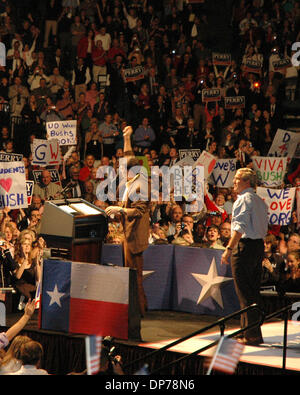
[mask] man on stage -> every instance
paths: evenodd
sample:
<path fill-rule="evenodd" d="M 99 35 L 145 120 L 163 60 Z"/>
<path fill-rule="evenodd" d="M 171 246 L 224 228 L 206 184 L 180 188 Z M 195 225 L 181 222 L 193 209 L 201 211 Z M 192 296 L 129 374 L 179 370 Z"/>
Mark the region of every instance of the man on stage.
<path fill-rule="evenodd" d="M 231 233 L 231 237 L 223 254 L 221 259 L 221 263 L 229 264 L 228 260 L 231 256 L 232 275 L 234 279 L 235 287 L 240 304 L 241 309 L 259 301 L 260 295 L 260 285 L 262 266 L 262 262 L 264 255 L 264 237 L 266 236 L 268 228 L 268 212 L 267 207 L 263 200 L 255 193 L 255 189 L 257 181 L 256 173 L 251 168 L 240 168 L 237 172 L 234 178 L 234 191 L 239 195 L 233 206 L 232 212 Z M 240 340 L 245 344 L 253 345 L 257 345 L 263 342 L 263 340 L 260 326 L 244 331 L 244 338 Z M 255 310 L 251 310 L 241 316 L 241 329 L 258 321 L 259 321 L 259 313 Z"/>
<path fill-rule="evenodd" d="M 130 171 L 136 166 L 140 167 L 139 163 L 132 150 L 131 143 L 131 137 L 133 130 L 131 126 L 127 126 L 123 131 L 124 143 L 124 156 L 127 160 L 127 181 L 122 200 L 122 206 L 108 206 L 105 211 L 109 216 L 114 215 L 120 215 L 125 237 L 123 246 L 124 254 L 124 263 L 126 267 L 137 269 L 137 275 L 138 293 L 141 316 L 144 316 L 147 306 L 147 302 L 143 286 L 143 252 L 148 248 L 149 228 L 149 213 L 150 203 L 148 183 L 148 179 L 144 175 L 142 170 L 137 174 Z"/>

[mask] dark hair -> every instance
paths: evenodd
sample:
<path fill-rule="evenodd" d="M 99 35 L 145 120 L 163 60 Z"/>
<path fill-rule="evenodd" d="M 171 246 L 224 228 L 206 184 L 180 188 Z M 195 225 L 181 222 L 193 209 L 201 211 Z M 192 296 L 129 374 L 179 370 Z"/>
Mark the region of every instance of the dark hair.
<path fill-rule="evenodd" d="M 38 342 L 32 340 L 21 345 L 19 356 L 19 358 L 23 365 L 36 365 L 42 360 L 43 354 L 43 349 L 42 345 Z"/>

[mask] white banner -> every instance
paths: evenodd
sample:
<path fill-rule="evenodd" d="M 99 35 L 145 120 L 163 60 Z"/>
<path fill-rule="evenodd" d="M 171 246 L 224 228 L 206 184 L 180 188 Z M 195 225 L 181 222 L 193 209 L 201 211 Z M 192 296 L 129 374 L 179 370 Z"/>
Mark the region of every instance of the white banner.
<path fill-rule="evenodd" d="M 293 132 L 286 130 L 281 129 L 277 129 L 276 135 L 270 148 L 267 156 L 276 157 L 288 157 L 288 162 L 293 158 L 298 144 L 300 141 L 300 133 Z"/>
<path fill-rule="evenodd" d="M 59 165 L 61 161 L 60 149 L 59 144 L 59 140 L 57 139 L 46 140 L 40 139 L 34 139 L 31 146 L 32 154 L 32 163 L 36 165 L 42 166 L 55 165 Z"/>
<path fill-rule="evenodd" d="M 75 120 L 67 120 L 65 121 L 60 121 L 48 122 L 46 123 L 47 135 L 47 139 L 57 139 L 59 140 L 59 144 L 64 146 L 67 145 L 76 145 L 77 143 L 77 121 Z"/>
<path fill-rule="evenodd" d="M 25 172 L 25 167 L 23 162 L 17 161 L 12 162 L 2 162 L 0 170 L 0 209 L 4 209 L 6 207 L 10 207 L 11 209 L 28 208 L 27 197 L 26 181 Z"/>
<path fill-rule="evenodd" d="M 276 157 L 260 157 L 256 156 L 252 158 L 253 168 L 256 172 L 260 185 L 270 187 L 276 187 L 281 186 L 284 181 L 284 177 L 286 172 L 287 158 L 285 157 L 278 158 Z"/>
<path fill-rule="evenodd" d="M 257 194 L 264 200 L 268 207 L 269 225 L 288 225 L 291 220 L 291 216 L 293 208 L 295 196 L 295 192 L 296 188 L 278 189 L 273 189 L 261 187 L 257 187 Z"/>
<path fill-rule="evenodd" d="M 204 166 L 204 178 L 206 181 L 214 169 L 215 165 L 217 160 L 215 156 L 211 154 L 206 151 L 202 151 L 201 155 L 200 156 L 194 164 L 194 167 L 200 165 Z"/>
<path fill-rule="evenodd" d="M 211 175 L 211 179 L 212 179 L 214 185 L 221 188 L 229 188 L 233 186 L 233 179 L 237 169 L 236 168 L 237 159 L 217 159 L 215 166 Z"/>

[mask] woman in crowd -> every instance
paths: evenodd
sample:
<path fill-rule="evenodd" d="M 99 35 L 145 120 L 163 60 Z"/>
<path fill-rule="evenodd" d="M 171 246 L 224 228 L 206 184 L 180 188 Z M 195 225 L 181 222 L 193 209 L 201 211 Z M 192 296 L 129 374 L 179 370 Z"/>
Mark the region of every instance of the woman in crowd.
<path fill-rule="evenodd" d="M 23 237 L 16 245 L 15 258 L 14 258 L 18 266 L 14 274 L 15 278 L 15 286 L 21 294 L 25 296 L 25 298 L 29 299 L 34 297 L 36 289 L 36 284 L 41 277 L 41 268 L 40 263 L 37 259 L 33 259 L 33 250 L 32 243 L 27 239 Z"/>

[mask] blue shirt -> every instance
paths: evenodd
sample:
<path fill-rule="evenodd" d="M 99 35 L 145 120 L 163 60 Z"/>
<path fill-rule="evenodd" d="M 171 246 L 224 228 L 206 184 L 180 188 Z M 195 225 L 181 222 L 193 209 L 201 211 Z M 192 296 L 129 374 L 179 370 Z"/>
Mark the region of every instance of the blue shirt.
<path fill-rule="evenodd" d="M 262 239 L 266 236 L 268 228 L 268 210 L 267 206 L 263 200 L 258 196 L 252 188 L 247 188 L 241 192 L 236 200 L 233 205 L 232 212 L 232 217 L 231 228 L 232 232 L 236 231 L 242 234 L 242 238 L 258 239 Z"/>

